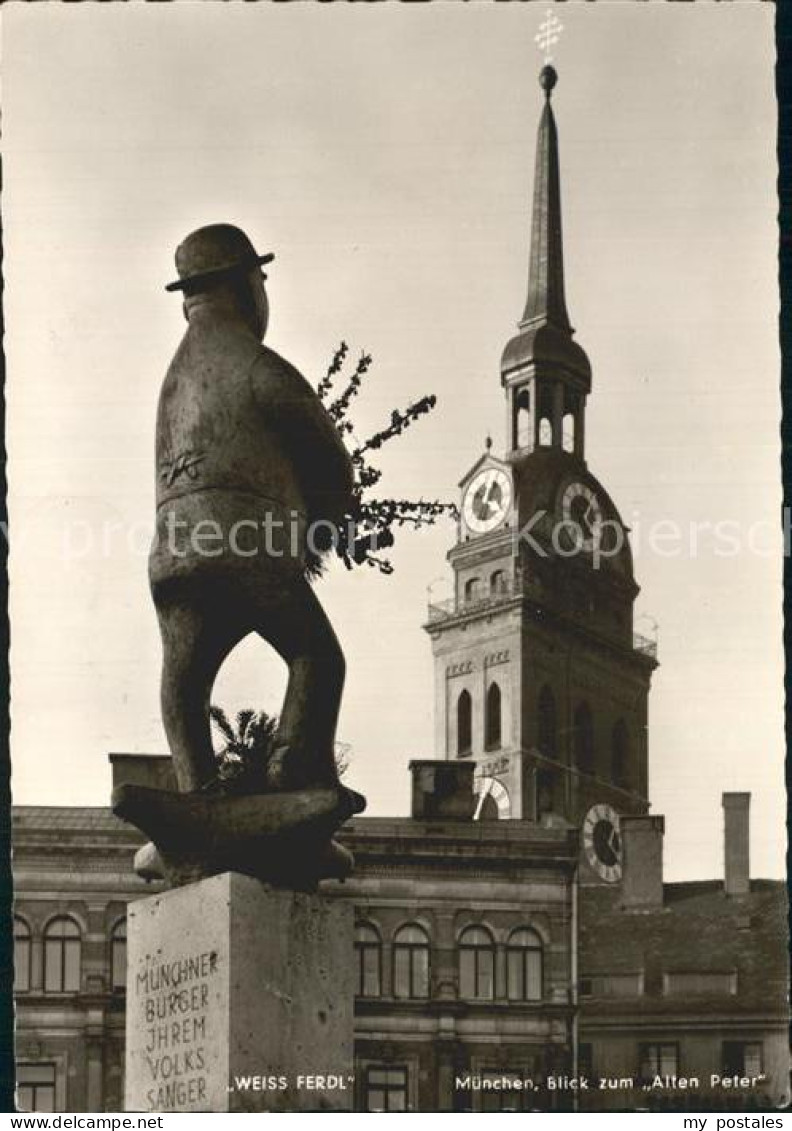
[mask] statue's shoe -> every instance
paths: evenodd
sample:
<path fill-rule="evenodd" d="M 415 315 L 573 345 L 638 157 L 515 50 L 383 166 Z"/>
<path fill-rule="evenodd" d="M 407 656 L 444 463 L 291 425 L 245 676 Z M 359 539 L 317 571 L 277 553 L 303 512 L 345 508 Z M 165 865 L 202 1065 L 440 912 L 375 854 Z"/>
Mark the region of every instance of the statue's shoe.
<path fill-rule="evenodd" d="M 147 881 L 161 880 L 165 878 L 164 867 L 156 847 L 150 840 L 135 853 L 133 867 L 137 875 Z"/>
<path fill-rule="evenodd" d="M 354 867 L 354 855 L 336 840 L 331 840 L 327 846 L 319 879 L 335 878 L 344 879 L 351 873 Z M 137 875 L 148 882 L 161 881 L 166 878 L 165 866 L 154 843 L 149 841 L 136 852 L 133 861 L 133 868 Z"/>
<path fill-rule="evenodd" d="M 225 871 L 242 872 L 276 885 L 301 890 L 313 890 L 321 879 L 348 875 L 353 865 L 352 854 L 332 839 L 334 832 L 350 817 L 366 808 L 363 796 L 344 787 L 242 796 L 184 794 L 131 784 L 119 786 L 113 793 L 112 811 L 147 834 L 154 844 L 144 846 L 136 855 L 136 870 L 146 878 L 163 878 L 176 886 Z"/>

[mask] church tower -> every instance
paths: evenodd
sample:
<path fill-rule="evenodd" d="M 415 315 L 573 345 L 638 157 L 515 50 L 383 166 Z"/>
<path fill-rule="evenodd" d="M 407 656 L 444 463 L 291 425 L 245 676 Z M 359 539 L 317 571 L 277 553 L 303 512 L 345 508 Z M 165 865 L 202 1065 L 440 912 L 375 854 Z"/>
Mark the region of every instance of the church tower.
<path fill-rule="evenodd" d="M 592 869 L 607 881 L 618 879 L 617 815 L 647 812 L 647 699 L 657 652 L 653 643 L 633 635 L 633 605 L 638 592 L 627 533 L 612 499 L 588 468 L 585 435 L 585 409 L 591 389 L 591 366 L 569 323 L 564 286 L 558 136 L 551 100 L 558 74 L 546 65 L 539 76 L 545 99 L 538 130 L 527 298 L 518 330 L 502 352 L 501 381 L 505 399 L 505 433 L 502 454 L 496 455 L 491 443 L 462 480 L 457 542 L 447 555 L 454 574 L 454 597 L 430 606 L 427 626 L 435 661 L 437 758 L 474 761 L 478 818 L 512 818 L 547 822 L 559 817 L 582 826 Z"/>

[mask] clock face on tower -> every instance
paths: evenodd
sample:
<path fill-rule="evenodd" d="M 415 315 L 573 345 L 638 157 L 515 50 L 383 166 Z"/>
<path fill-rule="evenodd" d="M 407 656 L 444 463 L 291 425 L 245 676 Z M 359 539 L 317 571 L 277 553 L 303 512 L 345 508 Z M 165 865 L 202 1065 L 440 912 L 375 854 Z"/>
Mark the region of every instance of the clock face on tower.
<path fill-rule="evenodd" d="M 562 497 L 562 515 L 564 522 L 572 524 L 580 530 L 582 548 L 588 551 L 593 548 L 595 541 L 599 541 L 603 518 L 602 508 L 594 491 L 587 485 L 577 482 L 572 482 L 566 488 Z"/>
<path fill-rule="evenodd" d="M 501 468 L 489 467 L 479 472 L 470 482 L 465 492 L 462 510 L 466 527 L 471 531 L 478 534 L 486 533 L 494 529 L 503 522 L 511 505 L 512 491 L 510 477 Z"/>
<path fill-rule="evenodd" d="M 601 803 L 593 806 L 587 813 L 583 823 L 583 845 L 587 860 L 590 866 L 601 879 L 609 883 L 617 882 L 621 879 L 622 869 L 622 853 L 619 826 L 619 816 L 611 806 Z"/>

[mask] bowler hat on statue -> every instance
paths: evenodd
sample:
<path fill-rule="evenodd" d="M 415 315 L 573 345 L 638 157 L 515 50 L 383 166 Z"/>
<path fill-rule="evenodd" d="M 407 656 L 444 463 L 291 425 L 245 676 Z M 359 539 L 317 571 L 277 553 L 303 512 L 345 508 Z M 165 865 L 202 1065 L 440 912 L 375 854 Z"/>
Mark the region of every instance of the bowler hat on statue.
<path fill-rule="evenodd" d="M 274 259 L 273 253 L 259 255 L 246 235 L 241 229 L 229 224 L 213 224 L 198 229 L 187 236 L 177 249 L 175 259 L 179 279 L 167 285 L 165 289 L 170 292 L 194 287 L 204 281 L 209 282 L 229 273 L 249 271 L 252 267 L 268 263 Z"/>

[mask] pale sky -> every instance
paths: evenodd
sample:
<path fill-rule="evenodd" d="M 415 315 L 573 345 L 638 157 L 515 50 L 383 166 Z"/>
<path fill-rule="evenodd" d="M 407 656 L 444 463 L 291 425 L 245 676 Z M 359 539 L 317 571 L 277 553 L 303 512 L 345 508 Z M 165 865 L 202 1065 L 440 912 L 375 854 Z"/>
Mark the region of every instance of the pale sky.
<path fill-rule="evenodd" d="M 110 788 L 107 751 L 165 752 L 158 703 L 159 636 L 147 586 L 146 555 L 153 514 L 153 433 L 158 388 L 183 328 L 178 296 L 166 294 L 176 245 L 190 229 L 214 221 L 235 222 L 278 257 L 268 270 L 272 318 L 267 341 L 316 382 L 341 338 L 375 356 L 354 416 L 361 438 L 386 422 L 392 408 L 434 391 L 438 409 L 385 451 L 382 492 L 449 499 L 491 430 L 497 451 L 506 446 L 498 359 L 524 304 L 541 57 L 534 43 L 544 4 L 432 4 L 7 4 L 2 8 L 3 130 L 11 555 L 13 794 L 18 804 L 107 804 Z M 650 792 L 654 811 L 665 814 L 668 879 L 722 875 L 721 790 L 752 791 L 752 873 L 782 876 L 785 836 L 780 547 L 771 535 L 780 507 L 773 5 L 753 0 L 730 4 L 606 3 L 555 5 L 565 30 L 555 53 L 568 307 L 595 374 L 587 417 L 587 460 L 637 535 L 668 518 L 686 532 L 691 523 L 736 522 L 743 549 L 730 557 L 717 556 L 711 531 L 700 533 L 698 552 L 666 556 L 645 543 L 635 549 L 639 612 L 659 622 L 660 662 L 650 699 Z M 349 783 L 367 794 L 373 815 L 408 812 L 408 760 L 432 755 L 432 665 L 423 623 L 428 585 L 444 574 L 454 528 L 446 522 L 430 532 L 400 537 L 393 578 L 337 566 L 317 588 L 347 653 L 348 676 L 339 737 L 353 747 Z M 214 695 L 230 711 L 249 704 L 277 711 L 283 687 L 281 664 L 250 639 L 230 658 Z"/>

